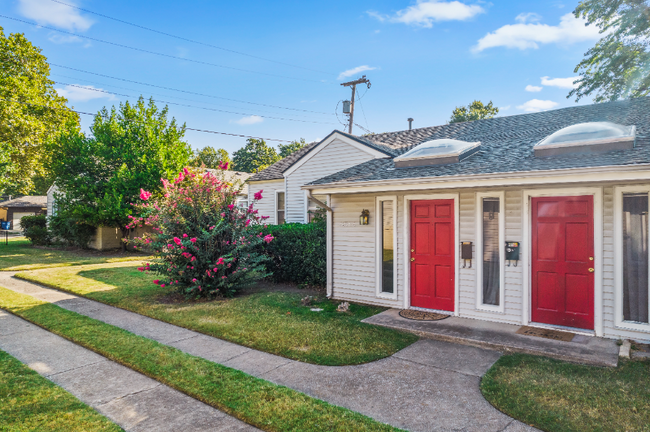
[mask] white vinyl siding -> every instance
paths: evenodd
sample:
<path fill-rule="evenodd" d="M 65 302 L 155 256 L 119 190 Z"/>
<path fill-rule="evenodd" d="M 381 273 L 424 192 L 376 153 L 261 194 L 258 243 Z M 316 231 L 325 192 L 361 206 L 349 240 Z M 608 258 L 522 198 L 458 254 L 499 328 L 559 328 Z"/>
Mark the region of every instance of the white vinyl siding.
<path fill-rule="evenodd" d="M 248 188 L 249 192 L 249 202 L 253 202 L 253 197 L 256 192 L 262 190 L 262 199 L 256 202 L 254 208 L 258 210 L 260 216 L 270 216 L 266 220 L 268 224 L 276 224 L 275 206 L 276 194 L 276 190 L 284 191 L 284 179 L 278 179 L 280 180 L 250 182 Z"/>
<path fill-rule="evenodd" d="M 286 177 L 287 192 L 286 199 L 287 206 L 285 218 L 289 222 L 306 222 L 306 207 L 305 192 L 300 188 L 313 181 L 373 159 L 372 155 L 336 138 L 294 171 Z M 374 206 L 368 208 L 374 209 Z"/>

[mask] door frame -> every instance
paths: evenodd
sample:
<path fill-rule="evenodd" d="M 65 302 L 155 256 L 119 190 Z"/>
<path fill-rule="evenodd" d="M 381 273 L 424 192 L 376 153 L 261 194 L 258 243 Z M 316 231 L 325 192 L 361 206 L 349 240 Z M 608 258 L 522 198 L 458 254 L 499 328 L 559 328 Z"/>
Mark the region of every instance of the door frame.
<path fill-rule="evenodd" d="M 532 323 L 532 239 L 532 228 L 531 197 L 545 197 L 584 196 L 589 195 L 593 196 L 594 258 L 594 331 L 596 336 L 603 336 L 603 199 L 603 190 L 599 187 L 569 187 L 567 188 L 545 189 L 528 189 L 523 191 L 522 228 L 523 228 L 522 267 L 526 269 L 523 278 L 522 303 L 522 325 L 528 325 Z M 535 323 L 536 326 L 547 327 L 554 327 L 541 323 Z"/>
<path fill-rule="evenodd" d="M 453 200 L 454 204 L 454 293 L 454 307 L 453 316 L 459 316 L 459 255 L 459 218 L 460 214 L 459 203 L 459 193 L 433 193 L 431 194 L 416 194 L 404 196 L 404 251 L 403 255 L 404 259 L 404 308 L 407 309 L 411 308 L 410 299 L 411 290 L 410 277 L 410 267 L 409 254 L 411 240 L 410 236 L 411 228 L 410 201 L 415 200 L 439 200 L 444 199 L 449 200 Z M 450 311 L 439 311 L 448 313 Z"/>

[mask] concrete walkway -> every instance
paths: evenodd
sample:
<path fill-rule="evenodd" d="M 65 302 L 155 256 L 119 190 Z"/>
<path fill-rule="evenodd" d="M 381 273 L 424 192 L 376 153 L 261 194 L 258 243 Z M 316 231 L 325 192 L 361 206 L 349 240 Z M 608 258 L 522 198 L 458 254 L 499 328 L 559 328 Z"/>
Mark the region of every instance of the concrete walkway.
<path fill-rule="evenodd" d="M 8 353 L 40 374 L 63 388 L 116 423 L 126 431 L 146 431 L 150 432 L 177 431 L 254 431 L 258 429 L 169 387 L 43 329 L 20 318 L 0 310 L 0 349 Z"/>
<path fill-rule="evenodd" d="M 297 390 L 317 398 L 364 414 L 383 422 L 412 431 L 515 431 L 536 430 L 503 414 L 490 405 L 482 396 L 479 389 L 480 378 L 500 356 L 499 352 L 474 347 L 424 339 L 385 359 L 363 365 L 334 367 L 314 365 L 291 360 L 231 343 L 117 308 L 13 278 L 9 272 L 0 272 L 0 286 L 57 304 L 61 307 L 96 319 L 204 358 Z"/>

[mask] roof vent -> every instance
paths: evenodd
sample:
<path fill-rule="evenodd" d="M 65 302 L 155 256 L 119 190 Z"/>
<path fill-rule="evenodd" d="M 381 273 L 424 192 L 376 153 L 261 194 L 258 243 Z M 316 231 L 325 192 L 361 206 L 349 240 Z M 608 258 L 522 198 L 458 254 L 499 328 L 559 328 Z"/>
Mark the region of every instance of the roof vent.
<path fill-rule="evenodd" d="M 412 122 L 415 120 L 412 118 L 408 118 L 407 120 L 409 124 L 409 130 L 412 130 Z"/>
<path fill-rule="evenodd" d="M 480 142 L 468 142 L 451 139 L 434 139 L 422 143 L 405 153 L 393 159 L 396 168 L 404 168 L 420 166 L 427 166 L 454 163 L 457 163 L 475 153 L 480 149 Z"/>
<path fill-rule="evenodd" d="M 587 122 L 566 127 L 548 136 L 534 146 L 534 152 L 537 157 L 551 156 L 574 153 L 589 153 L 632 149 L 635 144 L 636 130 L 635 126 L 626 126 L 608 122 Z"/>

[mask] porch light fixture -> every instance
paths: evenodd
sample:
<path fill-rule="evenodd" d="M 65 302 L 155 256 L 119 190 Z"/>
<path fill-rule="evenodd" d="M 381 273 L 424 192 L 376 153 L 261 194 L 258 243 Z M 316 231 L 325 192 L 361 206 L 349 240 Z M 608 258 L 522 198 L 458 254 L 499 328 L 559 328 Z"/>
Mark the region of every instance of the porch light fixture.
<path fill-rule="evenodd" d="M 395 168 L 404 168 L 422 166 L 428 166 L 453 163 L 457 163 L 477 152 L 480 148 L 480 142 L 469 142 L 452 139 L 431 139 L 420 144 L 403 154 L 394 158 Z"/>
<path fill-rule="evenodd" d="M 370 214 L 369 210 L 365 209 L 364 210 L 363 209 L 359 218 L 360 225 L 368 225 L 369 223 L 369 214 Z"/>
<path fill-rule="evenodd" d="M 534 146 L 534 154 L 538 157 L 553 156 L 572 153 L 581 153 L 585 154 L 617 150 L 627 150 L 635 147 L 636 127 L 621 125 L 609 122 L 587 122 L 569 126 L 559 130 L 545 138 Z"/>

